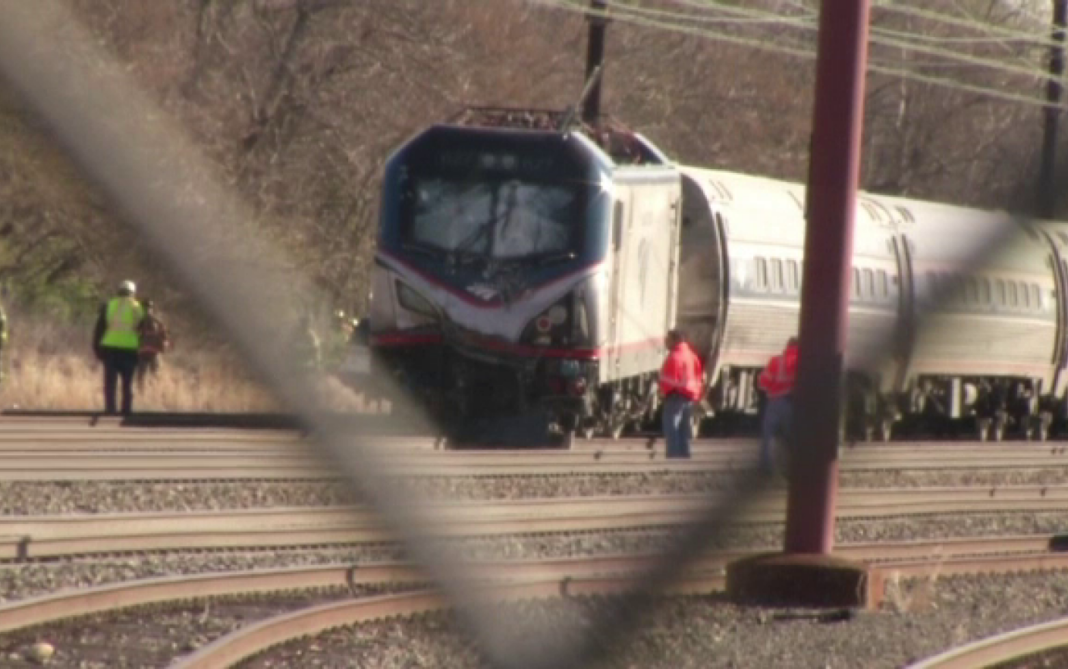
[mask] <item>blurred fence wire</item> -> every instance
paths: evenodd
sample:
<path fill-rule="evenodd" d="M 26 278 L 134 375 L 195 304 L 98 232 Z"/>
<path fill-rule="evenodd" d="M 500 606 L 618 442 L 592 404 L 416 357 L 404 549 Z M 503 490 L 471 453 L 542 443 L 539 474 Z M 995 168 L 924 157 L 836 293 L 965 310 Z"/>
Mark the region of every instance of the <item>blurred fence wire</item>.
<path fill-rule="evenodd" d="M 502 668 L 576 667 L 593 658 L 606 645 L 588 640 L 611 638 L 623 622 L 635 620 L 640 611 L 618 608 L 614 617 L 593 624 L 586 642 L 568 646 L 516 632 L 472 585 L 478 576 L 462 558 L 456 543 L 437 538 L 432 530 L 441 524 L 433 505 L 391 484 L 398 472 L 374 441 L 359 434 L 359 430 L 344 431 L 319 408 L 312 384 L 260 335 L 277 327 L 277 294 L 301 294 L 313 304 L 314 287 L 286 275 L 287 286 L 278 286 L 280 276 L 267 268 L 288 266 L 280 250 L 258 241 L 250 232 L 251 211 L 222 185 L 226 182 L 169 117 L 132 82 L 123 67 L 104 51 L 60 0 L 0 0 L 0 73 L 29 110 L 48 125 L 56 140 L 79 166 L 84 175 L 97 184 L 136 234 L 163 258 L 176 279 L 227 334 L 254 371 L 314 430 L 322 454 L 343 470 L 430 577 L 456 605 L 462 624 L 476 637 L 488 663 Z M 676 573 L 677 563 L 666 563 L 635 583 L 637 592 L 648 592 Z M 730 506 L 709 517 L 712 526 L 734 514 Z M 735 499 L 739 504 L 758 492 L 759 486 L 747 486 Z M 692 539 L 679 545 L 678 557 L 692 554 Z M 716 530 L 706 522 L 702 535 L 705 539 Z M 413 415 L 417 407 L 398 407 Z"/>
<path fill-rule="evenodd" d="M 343 472 L 455 606 L 465 629 L 476 638 L 489 666 L 521 669 L 583 667 L 620 652 L 652 608 L 653 596 L 685 570 L 686 562 L 696 557 L 740 510 L 766 492 L 768 482 L 754 471 L 740 473 L 724 503 L 709 506 L 708 514 L 666 550 L 662 560 L 647 573 L 636 576 L 632 593 L 591 624 L 573 643 L 527 633 L 496 611 L 473 584 L 480 578 L 455 543 L 434 535 L 443 518 L 433 504 L 392 483 L 402 473 L 374 441 L 346 422 L 344 430 L 320 409 L 311 380 L 299 372 L 262 334 L 277 329 L 278 295 L 294 294 L 312 304 L 318 301 L 312 285 L 270 268 L 291 266 L 280 251 L 255 236 L 252 212 L 229 190 L 209 160 L 196 149 L 179 127 L 131 81 L 125 69 L 82 27 L 61 0 L 0 0 L 0 74 L 31 112 L 44 121 L 87 178 L 98 184 L 127 223 L 168 265 L 176 279 L 227 334 L 248 363 L 275 392 L 313 430 L 320 452 Z M 988 257 L 1004 240 L 993 240 L 975 253 L 978 260 Z M 420 416 L 414 401 L 394 406 L 409 416 Z"/>

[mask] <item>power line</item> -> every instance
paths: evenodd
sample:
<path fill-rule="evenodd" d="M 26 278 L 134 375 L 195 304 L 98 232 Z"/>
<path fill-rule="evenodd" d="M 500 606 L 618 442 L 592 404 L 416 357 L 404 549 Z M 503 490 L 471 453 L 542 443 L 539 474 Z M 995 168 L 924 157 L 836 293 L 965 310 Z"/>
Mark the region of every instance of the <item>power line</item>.
<path fill-rule="evenodd" d="M 995 59 L 928 45 L 923 42 L 943 43 L 949 40 L 889 29 L 872 27 L 870 43 L 891 48 L 906 49 L 913 52 L 955 60 L 973 66 L 1031 77 L 1042 78 L 1048 75 L 1043 68 L 1036 66 L 1018 65 Z M 741 8 L 720 5 L 710 0 L 674 0 L 682 4 L 719 11 L 762 24 L 771 24 L 813 32 L 817 29 L 815 22 L 806 18 L 789 19 L 765 10 Z M 640 15 L 669 17 L 681 21 L 703 20 L 708 17 L 647 8 L 632 4 L 626 0 L 611 0 L 609 5 L 619 11 Z M 983 38 L 988 43 L 1003 44 L 1004 40 Z M 1042 46 L 1042 42 L 1030 40 L 1030 44 L 1037 48 Z"/>
<path fill-rule="evenodd" d="M 770 52 L 808 59 L 815 59 L 817 53 L 811 48 L 787 46 L 755 38 L 751 38 L 650 19 L 631 13 L 608 13 L 610 18 L 634 25 L 657 28 Z M 907 68 L 887 66 L 869 62 L 868 70 L 878 74 L 903 78 L 943 88 L 973 93 L 1010 102 L 1026 104 L 1044 108 L 1048 103 L 1039 96 L 1012 92 L 959 81 L 945 77 L 922 73 Z M 526 1 L 586 15 L 590 9 L 578 0 L 528 0 Z"/>
<path fill-rule="evenodd" d="M 873 10 L 884 13 L 895 13 L 918 18 L 959 28 L 964 28 L 981 32 L 991 36 L 1000 34 L 1006 41 L 1017 41 L 1028 42 L 1045 47 L 1056 46 L 1047 32 L 1052 26 L 1047 22 L 1036 23 L 1036 32 L 1010 28 L 990 22 L 914 7 L 901 3 L 895 3 L 891 0 L 884 2 L 874 2 Z M 713 8 L 723 11 L 729 11 L 735 7 L 720 4 L 719 0 L 669 0 L 673 2 L 689 6 Z M 801 0 L 789 0 L 802 9 L 807 9 Z M 997 39 L 994 37 L 975 39 Z M 958 38 L 964 40 L 973 38 Z"/>

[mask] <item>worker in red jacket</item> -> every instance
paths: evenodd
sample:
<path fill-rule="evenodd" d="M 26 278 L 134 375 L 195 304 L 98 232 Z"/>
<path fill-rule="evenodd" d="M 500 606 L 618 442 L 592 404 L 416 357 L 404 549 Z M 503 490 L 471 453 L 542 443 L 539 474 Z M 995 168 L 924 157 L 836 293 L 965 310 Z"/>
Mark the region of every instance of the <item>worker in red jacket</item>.
<path fill-rule="evenodd" d="M 662 367 L 659 381 L 660 393 L 664 397 L 663 410 L 663 429 L 666 446 L 666 454 L 668 458 L 689 458 L 690 454 L 692 403 L 701 399 L 703 372 L 702 363 L 692 348 L 686 341 L 679 330 L 673 328 L 666 336 L 666 344 L 670 351 Z"/>
<path fill-rule="evenodd" d="M 767 398 L 762 424 L 761 465 L 765 472 L 769 474 L 774 472 L 773 442 L 776 437 L 788 439 L 792 418 L 792 393 L 797 371 L 798 351 L 798 342 L 795 337 L 791 337 L 782 353 L 771 358 L 758 379 L 758 386 L 766 394 Z"/>

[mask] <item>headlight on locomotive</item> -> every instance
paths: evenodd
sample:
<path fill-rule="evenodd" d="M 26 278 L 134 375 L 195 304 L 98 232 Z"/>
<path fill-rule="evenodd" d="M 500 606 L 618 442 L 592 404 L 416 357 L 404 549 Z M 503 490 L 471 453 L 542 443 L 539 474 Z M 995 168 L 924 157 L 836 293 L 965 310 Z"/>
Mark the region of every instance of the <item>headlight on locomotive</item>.
<path fill-rule="evenodd" d="M 528 324 L 521 337 L 524 343 L 540 346 L 586 346 L 590 344 L 590 332 L 588 314 L 585 302 L 585 291 L 579 290 L 568 294 L 540 314 Z"/>
<path fill-rule="evenodd" d="M 429 300 L 401 281 L 396 281 L 396 288 L 397 300 L 401 307 L 412 313 L 427 317 L 431 319 L 437 320 L 438 316 L 438 311 Z"/>

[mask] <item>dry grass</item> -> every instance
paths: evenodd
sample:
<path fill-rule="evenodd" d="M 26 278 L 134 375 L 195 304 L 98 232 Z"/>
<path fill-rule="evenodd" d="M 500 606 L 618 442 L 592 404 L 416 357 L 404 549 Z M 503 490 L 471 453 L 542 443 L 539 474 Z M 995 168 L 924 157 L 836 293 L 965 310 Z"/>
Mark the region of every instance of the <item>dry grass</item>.
<path fill-rule="evenodd" d="M 925 611 L 935 606 L 937 584 L 946 558 L 942 556 L 934 566 L 926 578 L 919 578 L 908 581 L 903 581 L 899 572 L 895 571 L 891 572 L 885 584 L 885 599 L 897 613 L 915 613 Z"/>
<path fill-rule="evenodd" d="M 0 407 L 31 410 L 102 410 L 103 368 L 91 353 L 89 332 L 58 326 L 38 318 L 11 318 L 12 335 L 3 352 L 4 379 L 0 387 Z M 156 378 L 148 377 L 143 394 L 135 390 L 134 411 L 199 412 L 275 412 L 281 409 L 268 391 L 250 378 L 233 358 L 221 352 L 178 349 L 164 356 L 162 368 Z M 325 377 L 319 383 L 324 408 L 364 413 L 369 408 L 361 395 L 353 392 L 332 377 Z"/>

